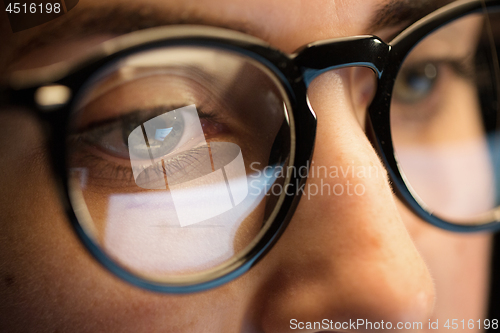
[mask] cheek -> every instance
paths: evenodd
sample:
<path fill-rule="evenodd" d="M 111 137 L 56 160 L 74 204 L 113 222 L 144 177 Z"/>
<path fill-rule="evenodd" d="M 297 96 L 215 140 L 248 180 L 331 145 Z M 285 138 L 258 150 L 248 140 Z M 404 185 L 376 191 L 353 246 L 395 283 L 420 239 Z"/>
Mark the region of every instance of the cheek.
<path fill-rule="evenodd" d="M 477 234 L 459 234 L 441 230 L 418 219 L 411 213 L 402 204 L 398 202 L 399 209 L 409 232 L 414 241 L 417 248 L 427 265 L 434 280 L 436 291 L 436 303 L 433 318 L 445 321 L 451 318 L 484 318 L 488 299 L 488 290 L 490 270 L 491 235 Z"/>
<path fill-rule="evenodd" d="M 0 178 L 1 185 L 0 208 L 0 279 L 0 297 L 2 301 L 1 315 L 10 320 L 6 323 L 11 330 L 15 330 L 16 326 L 35 331 L 37 325 L 53 326 L 59 319 L 64 317 L 63 311 L 80 311 L 84 304 L 76 301 L 79 297 L 85 298 L 82 287 L 92 281 L 92 275 L 96 268 L 89 261 L 76 240 L 66 220 L 57 195 L 47 157 L 43 152 L 44 145 L 42 131 L 34 120 L 18 113 L 14 116 L 2 114 L 0 137 L 3 163 Z M 68 296 L 73 294 L 76 298 L 71 300 Z M 81 274 L 82 268 L 85 274 Z"/>
<path fill-rule="evenodd" d="M 42 327 L 47 331 L 110 332 L 150 332 L 155 328 L 161 331 L 202 332 L 207 327 L 227 327 L 234 332 L 238 329 L 232 321 L 214 313 L 240 312 L 244 305 L 239 294 L 246 279 L 209 292 L 186 296 L 176 296 L 151 293 L 131 286 L 117 279 L 94 261 L 76 238 L 66 218 L 55 187 L 47 156 L 43 153 L 44 143 L 41 129 L 34 120 L 19 114 L 6 116 L 4 112 L 0 117 L 1 130 L 0 135 L 0 153 L 2 157 L 2 171 L 0 175 L 0 304 L 1 329 L 10 332 L 40 331 Z M 201 320 L 193 322 L 193 313 Z"/>

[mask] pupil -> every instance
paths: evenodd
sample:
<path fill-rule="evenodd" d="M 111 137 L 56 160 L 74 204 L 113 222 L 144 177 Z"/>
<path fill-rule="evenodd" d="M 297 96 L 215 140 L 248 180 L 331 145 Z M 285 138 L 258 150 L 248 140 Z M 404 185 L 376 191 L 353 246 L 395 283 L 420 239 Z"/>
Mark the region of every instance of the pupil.
<path fill-rule="evenodd" d="M 124 123 L 122 127 L 122 135 L 123 141 L 128 148 L 133 151 L 137 157 L 146 159 L 150 158 L 150 153 L 156 156 L 163 156 L 168 154 L 176 147 L 180 140 L 184 131 L 184 123 L 182 117 L 176 116 L 175 111 L 172 111 L 145 121 L 143 120 L 139 121 L 135 120 Z M 144 135 L 141 126 L 145 126 L 146 128 L 150 128 L 148 136 L 148 142 L 149 146 L 144 145 Z M 132 142 L 137 142 L 142 143 L 132 146 L 128 146 L 130 140 L 129 136 L 133 136 Z M 152 119 L 155 121 L 151 122 Z"/>
<path fill-rule="evenodd" d="M 415 95 L 420 96 L 426 95 L 430 89 L 432 85 L 432 83 L 427 77 L 421 76 L 417 74 L 414 74 L 408 78 L 408 84 L 413 91 L 414 91 Z"/>
<path fill-rule="evenodd" d="M 437 69 L 435 65 L 430 63 L 409 69 L 402 69 L 401 78 L 396 81 L 395 90 L 395 97 L 401 102 L 411 104 L 419 103 L 429 95 L 432 90 L 437 78 Z"/>

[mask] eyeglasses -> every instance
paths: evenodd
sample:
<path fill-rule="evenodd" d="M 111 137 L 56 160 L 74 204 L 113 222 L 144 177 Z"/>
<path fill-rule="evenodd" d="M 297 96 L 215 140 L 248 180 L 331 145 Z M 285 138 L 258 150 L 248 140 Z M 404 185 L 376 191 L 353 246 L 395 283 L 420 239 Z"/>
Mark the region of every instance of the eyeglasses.
<path fill-rule="evenodd" d="M 261 40 L 240 33 L 211 27 L 177 26 L 135 32 L 104 43 L 100 48 L 82 61 L 58 64 L 47 68 L 13 73 L 1 93 L 3 106 L 26 106 L 50 127 L 50 153 L 68 216 L 79 238 L 94 257 L 110 271 L 134 285 L 159 292 L 181 293 L 205 290 L 228 282 L 250 269 L 275 243 L 291 219 L 305 185 L 315 141 L 316 117 L 307 100 L 307 87 L 318 75 L 333 69 L 356 66 L 371 68 L 376 76 L 377 90 L 368 111 L 367 134 L 388 170 L 395 192 L 417 216 L 439 227 L 454 231 L 499 230 L 500 151 L 498 106 L 499 70 L 496 48 L 500 35 L 500 1 L 472 1 L 452 3 L 412 25 L 388 44 L 374 36 L 359 36 L 311 43 L 290 56 L 274 49 Z"/>

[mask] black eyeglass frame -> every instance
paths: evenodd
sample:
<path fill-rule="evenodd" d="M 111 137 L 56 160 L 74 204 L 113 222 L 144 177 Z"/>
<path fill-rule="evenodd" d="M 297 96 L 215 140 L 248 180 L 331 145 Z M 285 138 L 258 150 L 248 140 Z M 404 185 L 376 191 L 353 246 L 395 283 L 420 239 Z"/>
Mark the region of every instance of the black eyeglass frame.
<path fill-rule="evenodd" d="M 297 193 L 293 195 L 286 194 L 274 220 L 265 234 L 251 250 L 222 270 L 207 275 L 195 282 L 175 284 L 158 283 L 143 279 L 120 266 L 103 252 L 86 233 L 79 222 L 72 207 L 69 193 L 65 143 L 72 109 L 79 91 L 95 72 L 117 60 L 136 53 L 161 47 L 178 46 L 199 46 L 217 48 L 234 52 L 250 57 L 265 66 L 281 84 L 289 100 L 290 108 L 291 139 L 296 148 L 289 163 L 298 170 L 309 165 L 314 148 L 317 119 L 307 102 L 307 88 L 314 78 L 329 70 L 354 66 L 369 67 L 375 72 L 378 80 L 377 91 L 368 111 L 367 128 L 368 136 L 387 168 L 396 193 L 411 210 L 422 219 L 443 229 L 458 232 L 489 231 L 500 230 L 500 223 L 496 221 L 481 225 L 457 225 L 441 219 L 421 207 L 407 187 L 398 167 L 392 143 L 390 125 L 390 110 L 391 96 L 396 76 L 406 56 L 418 42 L 438 28 L 465 15 L 490 11 L 500 11 L 500 0 L 466 0 L 450 4 L 422 19 L 403 32 L 389 44 L 374 36 L 356 36 L 316 42 L 305 46 L 292 55 L 286 54 L 258 39 L 238 32 L 213 27 L 183 26 L 157 28 L 135 32 L 104 43 L 101 48 L 84 60 L 77 63 L 63 63 L 41 69 L 14 74 L 0 91 L 0 105 L 23 106 L 33 111 L 48 126 L 51 158 L 66 213 L 77 235 L 97 261 L 118 277 L 136 286 L 158 292 L 185 293 L 201 291 L 222 285 L 245 273 L 267 253 L 282 234 L 292 217 L 300 198 L 300 193 L 295 187 L 305 185 L 306 178 L 299 174 L 291 175 L 289 193 Z M 56 84 L 68 87 L 73 93 L 69 101 L 64 105 L 49 111 L 45 110 L 37 104 L 35 97 L 37 89 L 49 84 Z"/>

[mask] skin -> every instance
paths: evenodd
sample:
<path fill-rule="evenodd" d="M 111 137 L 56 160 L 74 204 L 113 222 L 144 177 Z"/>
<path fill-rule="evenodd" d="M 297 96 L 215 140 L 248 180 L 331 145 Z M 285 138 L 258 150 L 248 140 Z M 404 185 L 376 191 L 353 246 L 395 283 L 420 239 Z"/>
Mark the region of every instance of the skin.
<path fill-rule="evenodd" d="M 0 113 L 0 155 L 2 159 L 0 213 L 0 331 L 16 332 L 289 332 L 290 320 L 307 321 L 365 319 L 372 321 L 422 321 L 426 329 L 428 319 L 440 321 L 440 329 L 447 319 L 483 319 L 486 315 L 489 267 L 490 235 L 460 235 L 442 231 L 416 218 L 394 196 L 380 161 L 365 135 L 364 122 L 367 107 L 375 88 L 371 72 L 364 69 L 344 69 L 329 72 L 317 78 L 309 89 L 310 102 L 319 119 L 313 160 L 315 165 L 338 166 L 358 165 L 377 167 L 379 177 L 309 178 L 309 184 L 362 183 L 366 191 L 363 196 L 315 196 L 301 201 L 289 226 L 279 241 L 259 264 L 243 276 L 217 289 L 183 296 L 157 294 L 134 287 L 116 278 L 93 260 L 74 235 L 60 205 L 46 154 L 43 129 L 36 120 L 19 111 Z M 230 20 L 253 26 L 254 35 L 289 53 L 307 43 L 322 39 L 370 33 L 386 37 L 394 31 L 368 31 L 367 26 L 375 9 L 384 2 L 379 0 L 317 1 L 313 5 L 302 1 L 268 0 L 246 1 L 213 0 L 209 1 L 144 1 L 153 8 L 177 12 L 186 9 L 216 22 Z M 38 50 L 18 61 L 17 68 L 55 62 L 110 36 L 99 36 Z M 30 30 L 14 34 L 4 31 L 9 47 L 34 33 Z M 80 2 L 74 11 L 97 2 L 88 0 Z M 123 7 L 136 2 L 122 0 Z"/>

